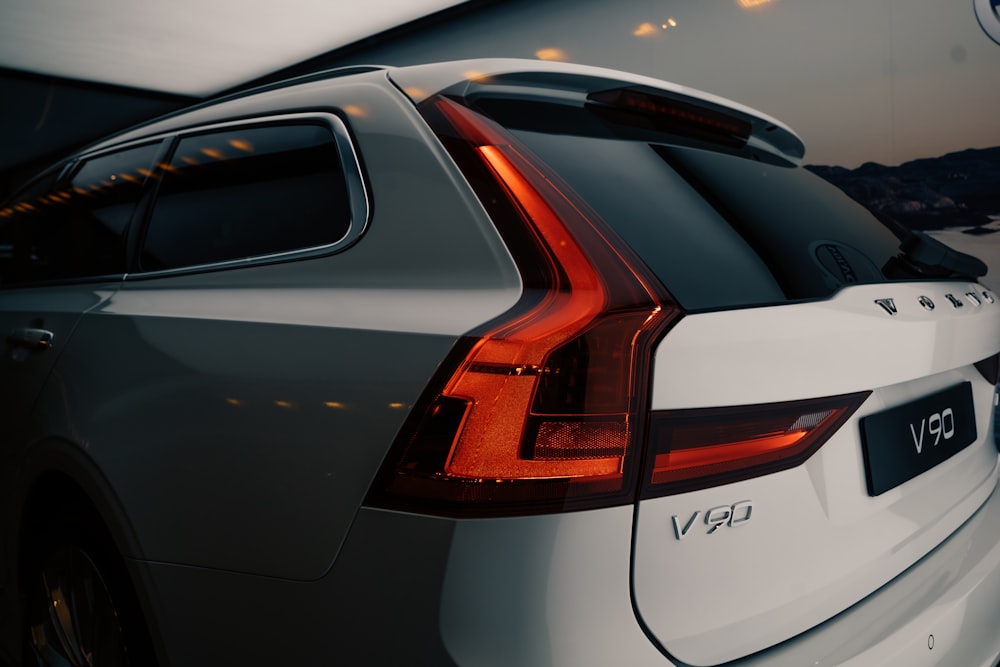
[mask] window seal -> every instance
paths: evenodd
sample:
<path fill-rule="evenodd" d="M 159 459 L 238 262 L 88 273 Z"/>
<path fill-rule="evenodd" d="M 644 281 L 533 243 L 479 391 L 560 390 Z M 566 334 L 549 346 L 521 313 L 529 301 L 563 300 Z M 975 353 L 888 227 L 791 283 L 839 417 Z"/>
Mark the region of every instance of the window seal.
<path fill-rule="evenodd" d="M 158 164 L 165 156 L 170 144 L 163 141 L 174 133 L 162 133 L 128 141 L 112 146 L 90 151 L 85 150 L 55 163 L 37 174 L 20 186 L 13 194 L 0 204 L 15 200 L 18 196 L 48 176 L 56 174 L 49 191 L 62 187 L 72 180 L 83 166 L 93 160 L 146 145 L 152 146 L 158 144 L 159 148 L 153 163 L 153 173 L 160 171 Z M 123 271 L 107 274 L 89 275 L 27 281 L 10 284 L 0 284 L 0 292 L 26 289 L 95 284 L 121 283 L 128 274 L 132 259 L 131 241 L 135 229 L 141 222 L 145 213 L 143 203 L 152 190 L 152 179 L 145 178 L 141 187 L 141 191 L 123 233 L 123 240 L 125 247 Z"/>
<path fill-rule="evenodd" d="M 347 232 L 335 242 L 293 250 L 222 261 L 165 269 L 143 271 L 138 269 L 125 275 L 124 279 L 129 282 L 141 280 L 236 268 L 255 266 L 332 254 L 346 249 L 355 243 L 368 228 L 370 207 L 368 192 L 358 155 L 346 123 L 336 114 L 329 112 L 307 112 L 282 114 L 227 121 L 191 127 L 166 133 L 162 137 L 173 137 L 172 147 L 176 146 L 183 138 L 227 129 L 281 125 L 301 124 L 305 121 L 320 122 L 330 130 L 334 138 L 346 183 L 350 215 Z M 131 258 L 130 267 L 140 252 L 151 214 L 156 205 L 156 194 L 144 208 L 139 225 L 140 240 L 133 249 L 137 256 Z M 158 165 L 157 172 L 162 170 Z"/>

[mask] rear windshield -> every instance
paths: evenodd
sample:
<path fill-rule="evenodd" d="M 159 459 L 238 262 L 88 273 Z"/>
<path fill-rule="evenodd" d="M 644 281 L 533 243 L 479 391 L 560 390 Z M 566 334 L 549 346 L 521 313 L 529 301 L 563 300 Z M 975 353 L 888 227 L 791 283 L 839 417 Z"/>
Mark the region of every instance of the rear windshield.
<path fill-rule="evenodd" d="M 656 141 L 646 137 L 626 137 L 594 122 L 594 117 L 583 110 L 560 109 L 563 124 L 552 123 L 552 114 L 525 111 L 529 105 L 480 101 L 479 106 L 514 133 L 530 150 L 547 163 L 629 243 L 687 311 L 714 310 L 828 297 L 845 285 L 888 281 L 882 270 L 898 252 L 899 240 L 882 222 L 831 184 L 805 170 L 749 150 L 710 149 Z"/>

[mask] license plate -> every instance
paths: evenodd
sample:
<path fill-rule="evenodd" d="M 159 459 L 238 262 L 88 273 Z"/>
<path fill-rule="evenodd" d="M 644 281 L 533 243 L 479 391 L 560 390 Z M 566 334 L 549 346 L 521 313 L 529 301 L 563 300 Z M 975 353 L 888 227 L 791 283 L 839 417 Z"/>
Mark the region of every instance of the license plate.
<path fill-rule="evenodd" d="M 965 382 L 934 394 L 861 419 L 862 442 L 869 495 L 877 496 L 911 479 L 944 461 L 974 442 L 977 437 L 971 385 Z"/>

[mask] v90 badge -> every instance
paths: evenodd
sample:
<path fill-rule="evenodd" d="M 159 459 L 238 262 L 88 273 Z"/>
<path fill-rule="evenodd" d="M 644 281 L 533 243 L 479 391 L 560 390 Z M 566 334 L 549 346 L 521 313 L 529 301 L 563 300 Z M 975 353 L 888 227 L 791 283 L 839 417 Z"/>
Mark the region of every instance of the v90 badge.
<path fill-rule="evenodd" d="M 742 500 L 727 506 L 714 507 L 704 511 L 696 511 L 684 522 L 676 515 L 671 516 L 676 539 L 681 540 L 691 533 L 695 525 L 699 522 L 699 518 L 704 514 L 704 523 L 708 528 L 706 534 L 712 535 L 721 528 L 726 527 L 730 528 L 745 525 L 751 518 L 753 506 L 751 500 Z"/>

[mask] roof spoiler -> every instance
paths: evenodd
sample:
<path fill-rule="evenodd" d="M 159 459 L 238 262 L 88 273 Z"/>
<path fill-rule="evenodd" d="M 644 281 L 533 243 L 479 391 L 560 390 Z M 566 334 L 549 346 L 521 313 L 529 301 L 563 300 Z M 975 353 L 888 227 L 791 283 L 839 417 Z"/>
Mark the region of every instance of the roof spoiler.
<path fill-rule="evenodd" d="M 705 92 L 664 81 L 607 69 L 543 61 L 497 59 L 493 60 L 476 60 L 394 69 L 388 71 L 389 79 L 417 105 L 434 94 L 445 94 L 470 100 L 483 96 L 514 95 L 530 98 L 532 89 L 544 90 L 544 97 L 551 100 L 555 96 L 602 111 L 622 111 L 656 116 L 670 130 L 762 150 L 799 165 L 805 153 L 803 142 L 792 130 L 779 121 L 746 106 Z"/>

